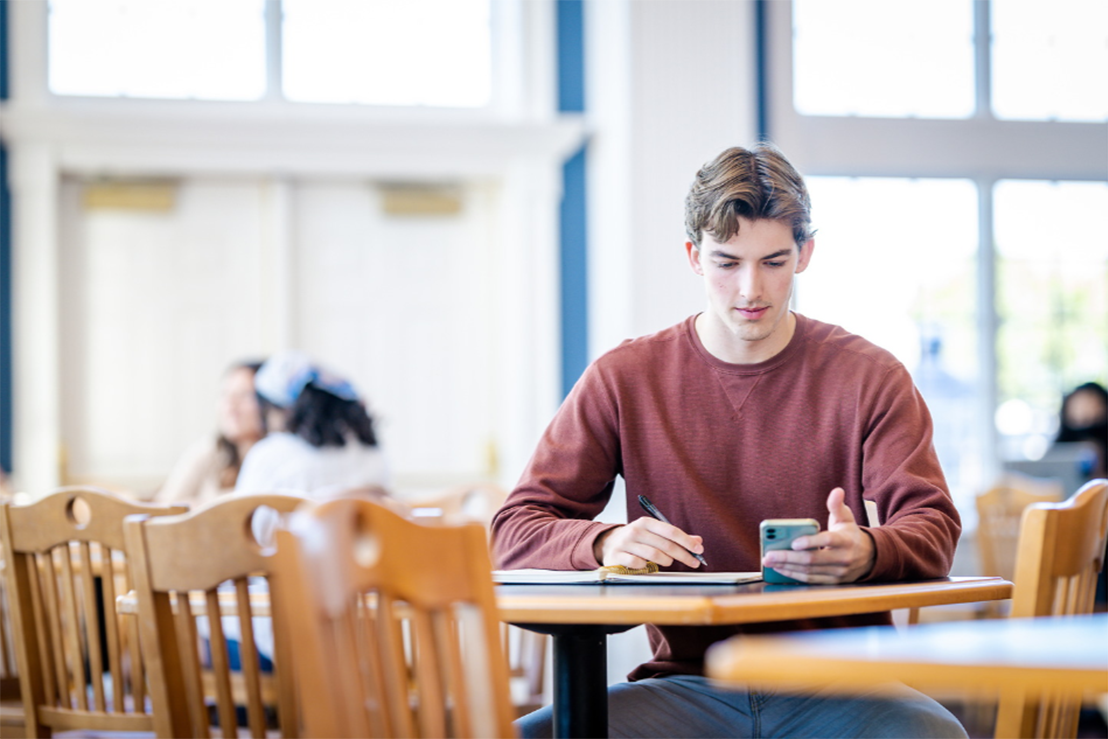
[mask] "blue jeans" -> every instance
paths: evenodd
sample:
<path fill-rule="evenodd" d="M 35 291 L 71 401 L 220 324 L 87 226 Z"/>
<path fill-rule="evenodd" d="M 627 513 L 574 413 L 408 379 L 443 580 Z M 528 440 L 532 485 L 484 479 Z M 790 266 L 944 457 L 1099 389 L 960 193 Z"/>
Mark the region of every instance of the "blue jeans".
<path fill-rule="evenodd" d="M 882 739 L 967 737 L 965 730 L 951 713 L 932 699 L 902 685 L 895 694 L 844 697 L 827 694 L 800 694 L 722 689 L 701 676 L 677 675 L 609 686 L 609 737 L 723 737 L 761 739 L 772 737 L 792 739 L 846 737 L 873 737 Z M 515 724 L 522 739 L 552 737 L 552 707 L 548 706 L 519 719 Z"/>

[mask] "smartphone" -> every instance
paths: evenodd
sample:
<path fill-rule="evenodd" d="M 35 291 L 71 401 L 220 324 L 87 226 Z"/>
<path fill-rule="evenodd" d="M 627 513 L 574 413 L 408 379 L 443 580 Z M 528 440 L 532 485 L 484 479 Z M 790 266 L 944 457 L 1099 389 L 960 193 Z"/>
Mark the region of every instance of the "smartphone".
<path fill-rule="evenodd" d="M 760 529 L 761 554 L 763 558 L 768 550 L 791 549 L 792 542 L 799 537 L 819 533 L 819 524 L 817 520 L 810 518 L 795 518 L 793 519 L 768 519 L 761 522 Z M 763 565 L 762 570 L 763 580 L 767 583 L 792 584 L 804 584 L 799 581 L 778 572 L 772 568 L 768 568 Z"/>

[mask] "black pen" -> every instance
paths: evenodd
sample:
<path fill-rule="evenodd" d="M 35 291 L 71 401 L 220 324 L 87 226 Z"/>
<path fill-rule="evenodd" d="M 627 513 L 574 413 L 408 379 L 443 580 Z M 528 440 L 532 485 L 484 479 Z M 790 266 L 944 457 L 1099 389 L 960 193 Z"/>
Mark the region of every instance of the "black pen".
<path fill-rule="evenodd" d="M 673 525 L 644 495 L 638 495 L 638 500 L 643 509 L 652 517 L 662 522 Z M 689 551 L 702 565 L 706 567 L 707 563 L 702 555 Z"/>

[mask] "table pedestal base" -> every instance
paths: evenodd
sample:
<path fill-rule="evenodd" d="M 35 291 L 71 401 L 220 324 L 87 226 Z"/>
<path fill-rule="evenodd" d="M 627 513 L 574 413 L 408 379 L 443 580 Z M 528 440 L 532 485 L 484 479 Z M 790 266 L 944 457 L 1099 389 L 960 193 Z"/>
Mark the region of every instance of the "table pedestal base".
<path fill-rule="evenodd" d="M 608 736 L 607 634 L 630 630 L 634 625 L 600 625 L 516 624 L 522 628 L 553 636 L 553 735 L 559 739 L 601 739 Z"/>

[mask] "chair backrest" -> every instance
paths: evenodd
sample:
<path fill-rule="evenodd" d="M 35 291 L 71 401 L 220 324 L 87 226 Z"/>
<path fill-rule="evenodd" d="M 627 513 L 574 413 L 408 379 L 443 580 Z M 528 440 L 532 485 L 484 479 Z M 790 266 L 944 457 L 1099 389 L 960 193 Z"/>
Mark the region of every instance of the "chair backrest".
<path fill-rule="evenodd" d="M 502 650 L 485 528 L 477 523 L 423 525 L 371 500 L 350 498 L 330 501 L 294 514 L 278 536 L 282 606 L 289 618 L 305 734 L 314 737 L 467 737 L 505 737 L 514 735 L 506 663 Z"/>
<path fill-rule="evenodd" d="M 267 702 L 263 696 L 265 668 L 271 663 L 277 688 L 272 699 L 283 736 L 298 736 L 298 721 L 284 622 L 275 614 L 268 620 L 266 610 L 252 605 L 251 594 L 268 589 L 271 598 L 279 586 L 271 578 L 274 556 L 272 536 L 278 517 L 308 502 L 293 495 L 225 495 L 185 515 L 162 518 L 131 517 L 123 524 L 134 569 L 142 647 L 147 661 L 156 732 L 161 737 L 210 737 L 209 701 L 215 704 L 221 736 L 238 736 L 237 705 L 243 705 L 252 737 L 267 736 Z"/>
<path fill-rule="evenodd" d="M 1013 590 L 1012 617 L 1059 617 L 1088 614 L 1093 610 L 1096 579 L 1105 562 L 1106 541 L 1108 537 L 1108 480 L 1100 479 L 1088 482 L 1069 499 L 1060 503 L 1036 503 L 1025 509 L 1022 519 Z M 1060 700 L 1048 696 L 1037 702 L 1026 701 L 1023 695 L 1002 695 L 998 712 L 996 737 L 1075 737 L 1080 700 Z"/>
<path fill-rule="evenodd" d="M 135 623 L 116 614 L 115 599 L 131 587 L 131 575 L 124 549 L 123 518 L 136 513 L 154 516 L 182 513 L 188 507 L 141 504 L 92 487 L 67 487 L 25 506 L 0 501 L 0 531 L 11 620 L 27 730 L 31 735 L 44 736 L 63 730 L 150 731 L 154 725 L 146 704 L 145 679 Z"/>
<path fill-rule="evenodd" d="M 1014 576 L 1021 517 L 1025 509 L 1030 505 L 1041 502 L 1058 502 L 1063 498 L 1064 492 L 1061 485 L 1051 480 L 1041 480 L 1009 472 L 987 491 L 976 498 L 976 508 L 979 520 L 976 534 L 979 570 L 983 575 L 998 576 L 1011 581 Z"/>
<path fill-rule="evenodd" d="M 502 623 L 501 630 L 503 648 L 509 661 L 509 675 L 516 714 L 521 716 L 538 709 L 548 702 L 545 690 L 547 657 L 550 650 L 550 639 L 548 635 Z M 457 485 L 435 494 L 406 501 L 415 516 L 422 521 L 431 521 L 427 513 L 432 511 L 446 521 L 456 521 L 462 518 L 477 520 L 488 529 L 495 514 L 507 498 L 507 491 L 495 483 L 479 482 Z"/>

